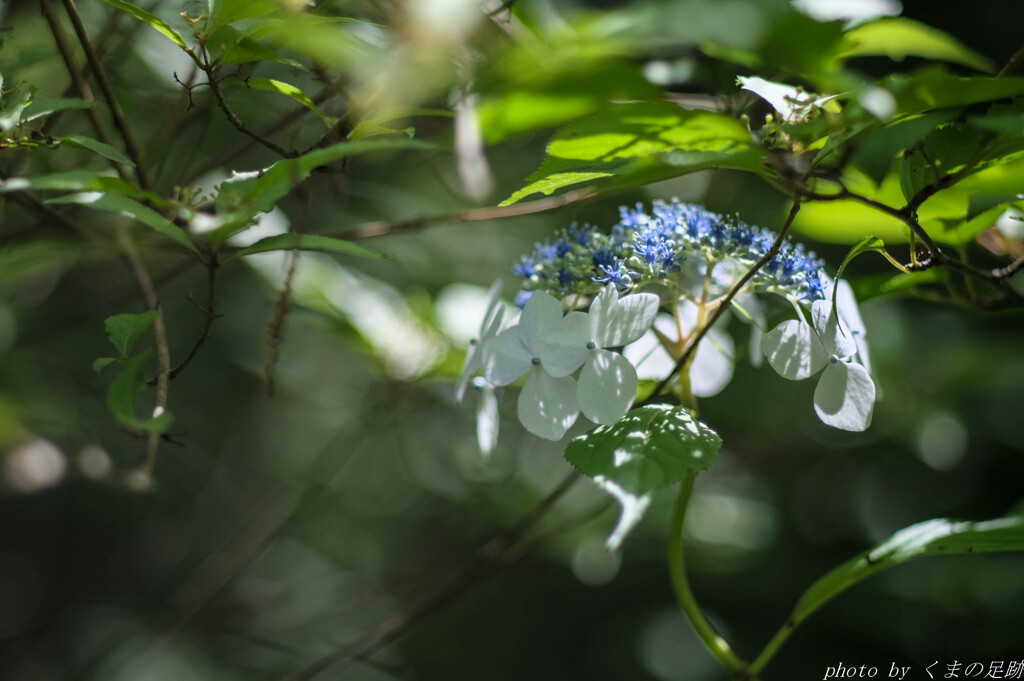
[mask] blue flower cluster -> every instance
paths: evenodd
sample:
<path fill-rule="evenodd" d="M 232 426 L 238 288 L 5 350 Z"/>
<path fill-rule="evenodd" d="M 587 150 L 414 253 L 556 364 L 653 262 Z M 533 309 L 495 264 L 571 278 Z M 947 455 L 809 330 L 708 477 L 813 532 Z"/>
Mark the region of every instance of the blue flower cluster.
<path fill-rule="evenodd" d="M 614 283 L 622 293 L 656 282 L 680 285 L 688 273 L 702 276 L 718 264 L 727 261 L 749 267 L 763 257 L 775 242 L 777 235 L 771 231 L 730 219 L 699 206 L 673 201 L 669 203 L 655 201 L 649 215 L 640 203 L 634 208 L 620 207 L 621 219 L 607 236 L 590 226 L 573 226 L 548 242 L 535 244 L 535 250 L 513 266 L 513 272 L 524 278 L 523 291 L 544 290 L 562 295 L 573 294 L 589 295 L 597 293 L 608 282 Z M 754 287 L 790 294 L 807 303 L 822 299 L 830 280 L 823 270 L 823 262 L 800 244 L 785 241 L 778 252 L 753 278 Z"/>

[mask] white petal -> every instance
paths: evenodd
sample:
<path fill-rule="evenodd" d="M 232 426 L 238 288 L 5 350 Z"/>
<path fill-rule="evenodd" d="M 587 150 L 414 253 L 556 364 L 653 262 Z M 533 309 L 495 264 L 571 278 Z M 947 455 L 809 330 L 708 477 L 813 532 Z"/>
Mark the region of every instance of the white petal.
<path fill-rule="evenodd" d="M 847 431 L 864 431 L 870 425 L 875 397 L 875 386 L 869 374 L 861 365 L 841 362 L 834 362 L 829 365 L 823 373 L 815 390 L 814 399 L 815 410 L 821 420 L 827 425 Z"/>
<path fill-rule="evenodd" d="M 503 386 L 512 383 L 530 371 L 534 365 L 532 361 L 534 357 L 521 341 L 519 327 L 511 327 L 483 343 L 482 348 L 482 364 L 485 378 L 494 385 Z"/>
<path fill-rule="evenodd" d="M 471 376 L 481 369 L 482 365 L 482 350 L 478 342 L 474 342 L 468 348 L 464 364 L 456 383 L 456 390 L 455 392 L 456 402 L 461 403 L 464 397 L 465 391 Z"/>
<path fill-rule="evenodd" d="M 592 303 L 590 314 L 591 328 L 591 336 L 598 346 L 603 348 L 618 347 L 637 340 L 649 328 L 657 313 L 660 303 L 658 296 L 648 293 L 631 294 L 619 299 L 613 285 L 609 285 Z"/>
<path fill-rule="evenodd" d="M 728 334 L 713 327 L 698 346 L 690 374 L 691 388 L 694 395 L 698 397 L 709 397 L 721 392 L 732 379 L 735 353 L 734 342 Z"/>
<path fill-rule="evenodd" d="M 543 291 L 536 291 L 531 297 L 520 317 L 519 330 L 521 341 L 531 353 L 539 354 L 540 339 L 544 336 L 553 334 L 562 320 L 562 303 Z"/>
<path fill-rule="evenodd" d="M 557 324 L 555 328 L 538 339 L 536 348 L 543 367 L 550 374 L 555 377 L 567 376 L 580 367 L 590 356 L 590 351 L 587 347 L 590 337 L 590 326 L 587 314 L 582 312 L 572 312 Z"/>
<path fill-rule="evenodd" d="M 481 335 L 483 335 L 483 329 L 489 325 L 488 322 L 493 316 L 503 310 L 500 300 L 500 296 L 502 291 L 502 283 L 500 279 L 494 281 L 489 289 L 483 322 L 481 329 Z"/>
<path fill-rule="evenodd" d="M 842 359 L 852 356 L 856 351 L 856 346 L 851 332 L 832 312 L 832 303 L 831 299 L 815 301 L 812 305 L 812 320 L 815 328 L 825 352 L 830 356 L 834 355 Z"/>
<path fill-rule="evenodd" d="M 624 347 L 623 352 L 624 356 L 635 366 L 640 378 L 658 380 L 662 379 L 674 369 L 676 362 L 662 345 L 653 331 L 649 331 L 638 340 Z M 668 335 L 675 336 L 676 332 L 674 321 L 669 315 L 660 315 L 655 322 L 655 326 Z"/>
<path fill-rule="evenodd" d="M 650 493 L 639 496 L 627 491 L 621 486 L 603 476 L 595 476 L 594 481 L 601 489 L 616 499 L 622 509 L 616 526 L 606 542 L 606 547 L 610 550 L 617 550 L 628 534 L 642 519 L 651 501 Z"/>
<path fill-rule="evenodd" d="M 570 377 L 555 378 L 539 367 L 531 375 L 518 399 L 517 408 L 520 421 L 527 430 L 540 437 L 556 441 L 562 438 L 575 421 L 579 413 L 576 381 Z"/>
<path fill-rule="evenodd" d="M 863 334 L 866 330 L 860 315 L 858 306 L 851 287 L 846 280 L 840 280 L 835 284 L 836 290 L 836 303 L 839 316 L 843 323 L 854 333 L 859 333 Z M 831 299 L 830 295 L 827 299 Z"/>
<path fill-rule="evenodd" d="M 499 427 L 499 420 L 498 403 L 493 386 L 487 386 L 482 391 L 477 413 L 477 435 L 478 443 L 481 453 L 487 458 L 497 445 Z"/>
<path fill-rule="evenodd" d="M 584 415 L 593 422 L 606 425 L 614 424 L 625 415 L 635 399 L 638 381 L 636 372 L 629 360 L 621 355 L 605 350 L 600 349 L 594 351 L 580 373 L 577 392 L 581 409 Z"/>
<path fill-rule="evenodd" d="M 787 320 L 765 335 L 761 345 L 762 351 L 775 371 L 785 378 L 792 380 L 802 380 L 816 373 L 829 361 L 816 334 L 809 324 L 801 320 Z"/>

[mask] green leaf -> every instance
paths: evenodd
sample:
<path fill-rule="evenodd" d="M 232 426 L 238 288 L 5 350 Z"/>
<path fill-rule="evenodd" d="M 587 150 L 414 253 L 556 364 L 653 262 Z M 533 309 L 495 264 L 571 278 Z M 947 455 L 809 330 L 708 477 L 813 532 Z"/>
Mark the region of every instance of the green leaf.
<path fill-rule="evenodd" d="M 861 277 L 851 282 L 857 300 L 862 303 L 867 300 L 878 297 L 908 292 L 923 286 L 945 282 L 948 277 L 948 271 L 937 268 L 933 268 L 922 272 L 900 273 L 893 275 L 885 273 L 866 277 Z"/>
<path fill-rule="evenodd" d="M 1018 202 L 1024 201 L 1024 193 L 1019 194 L 987 195 L 972 195 L 968 197 L 968 204 L 967 219 L 970 220 L 995 207 Z"/>
<path fill-rule="evenodd" d="M 207 45 L 213 57 L 219 60 L 221 64 L 230 64 L 269 61 L 286 64 L 299 68 L 303 68 L 299 62 L 284 57 L 231 26 L 223 26 L 209 35 Z"/>
<path fill-rule="evenodd" d="M 899 174 L 900 185 L 904 198 L 909 202 L 923 189 L 933 184 L 938 180 L 931 165 L 921 151 L 912 149 L 906 151 L 900 163 Z"/>
<path fill-rule="evenodd" d="M 928 67 L 909 76 L 894 75 L 882 80 L 879 85 L 895 96 L 899 111 L 906 113 L 917 113 L 934 109 L 953 108 L 981 102 L 998 100 L 1024 93 L 1024 77 L 960 77 L 949 74 L 942 67 Z"/>
<path fill-rule="evenodd" d="M 186 233 L 179 227 L 156 211 L 128 197 L 119 194 L 99 192 L 89 192 L 68 195 L 45 201 L 50 204 L 78 204 L 92 208 L 116 213 L 136 220 L 152 229 L 156 232 L 173 240 L 193 252 L 198 253 L 198 250 Z"/>
<path fill-rule="evenodd" d="M 61 98 L 57 99 L 49 99 L 33 97 L 32 101 L 25 107 L 22 116 L 22 122 L 27 122 L 38 119 L 59 111 L 78 109 L 88 109 L 95 106 L 97 102 L 80 99 Z"/>
<path fill-rule="evenodd" d="M 949 120 L 955 114 L 951 112 L 939 112 L 906 118 L 860 135 L 863 141 L 851 159 L 852 163 L 861 169 L 878 184 L 882 182 L 895 160 L 901 152 L 918 144 L 939 125 Z"/>
<path fill-rule="evenodd" d="M 716 112 L 685 110 L 673 104 L 645 102 L 613 105 L 589 118 L 567 125 L 558 131 L 548 146 L 546 158 L 538 171 L 531 175 L 528 184 L 500 204 L 508 205 L 534 193 L 550 194 L 556 189 L 600 178 L 603 188 L 631 186 L 668 178 L 701 169 L 714 167 L 743 169 L 753 171 L 761 170 L 762 150 L 754 142 L 744 125 L 730 117 Z"/>
<path fill-rule="evenodd" d="M 328 127 L 333 126 L 339 120 L 330 116 L 317 106 L 309 96 L 297 87 L 277 80 L 254 77 L 250 77 L 243 80 L 247 87 L 258 90 L 279 93 L 289 97 L 302 104 L 318 115 Z"/>
<path fill-rule="evenodd" d="M 615 548 L 642 517 L 653 492 L 682 480 L 688 475 L 707 468 L 712 464 L 721 446 L 721 440 L 715 432 L 702 423 L 692 418 L 684 408 L 667 405 L 651 405 L 633 410 L 615 424 L 599 427 L 569 442 L 565 453 L 566 459 L 581 472 L 589 476 L 621 504 L 622 512 L 618 525 L 609 539 L 609 548 Z"/>
<path fill-rule="evenodd" d="M 273 251 L 286 250 L 306 250 L 336 253 L 378 259 L 387 259 L 384 255 L 365 248 L 350 241 L 318 235 L 291 233 L 268 237 L 260 240 L 239 252 L 240 256 Z"/>
<path fill-rule="evenodd" d="M 156 319 L 158 315 L 157 311 L 152 310 L 139 314 L 122 314 L 111 316 L 105 319 L 104 326 L 109 339 L 119 354 L 120 358 L 127 358 L 140 338 Z"/>
<path fill-rule="evenodd" d="M 113 381 L 107 395 L 107 405 L 119 423 L 128 428 L 138 431 L 164 433 L 174 419 L 170 412 L 165 411 L 157 417 L 149 419 L 140 419 L 135 414 L 135 408 L 138 398 L 147 386 L 143 373 L 143 366 L 149 354 L 149 350 L 124 362 L 122 371 Z"/>
<path fill-rule="evenodd" d="M 59 143 L 86 149 L 91 151 L 103 157 L 124 165 L 135 167 L 135 163 L 122 152 L 112 146 L 86 136 L 78 135 L 70 135 L 57 140 Z"/>
<path fill-rule="evenodd" d="M 143 195 L 134 186 L 120 178 L 102 175 L 94 171 L 82 170 L 75 170 L 28 177 L 16 177 L 0 182 L 0 193 L 28 190 L 54 190 L 112 192 L 132 196 L 138 196 Z"/>
<path fill-rule="evenodd" d="M 117 358 L 105 357 L 100 357 L 93 361 L 92 368 L 97 374 L 102 372 L 105 367 L 110 365 L 119 361 Z"/>
<path fill-rule="evenodd" d="M 815 582 L 799 599 L 792 614 L 793 623 L 798 624 L 829 600 L 859 582 L 884 570 L 912 559 L 926 556 L 1015 551 L 1024 550 L 1024 516 L 1014 516 L 983 522 L 956 521 L 945 519 L 935 519 L 913 525 L 897 532 L 889 539 L 863 554 L 834 569 Z"/>
<path fill-rule="evenodd" d="M 262 170 L 250 172 L 235 172 L 231 178 L 222 183 L 216 201 L 217 215 L 233 216 L 224 227 L 210 234 L 211 243 L 217 245 L 239 228 L 245 226 L 258 213 L 271 211 L 275 204 L 293 188 L 305 180 L 314 169 L 352 155 L 374 151 L 409 149 L 435 149 L 434 145 L 421 141 L 405 139 L 376 139 L 345 142 L 313 151 L 297 158 L 281 160 Z"/>
<path fill-rule="evenodd" d="M 866 252 L 885 252 L 883 241 L 877 237 L 873 236 L 867 236 L 854 245 L 844 258 L 839 268 L 835 277 L 836 280 L 840 279 L 846 268 L 856 257 Z"/>
<path fill-rule="evenodd" d="M 281 9 L 280 3 L 269 0 L 213 0 L 206 28 L 210 36 L 220 28 L 241 20 L 253 18 L 266 15 Z"/>
<path fill-rule="evenodd" d="M 993 71 L 993 65 L 986 57 L 966 47 L 951 36 L 939 30 L 908 18 L 895 17 L 881 19 L 856 27 L 845 33 L 845 38 L 852 45 L 842 53 L 843 58 L 866 56 L 886 56 L 898 62 L 908 56 L 952 62 L 989 72 Z"/>
<path fill-rule="evenodd" d="M 120 0 L 102 0 L 105 2 L 128 13 L 147 24 L 171 40 L 177 45 L 184 50 L 188 47 L 182 36 L 163 20 L 131 3 Z"/>

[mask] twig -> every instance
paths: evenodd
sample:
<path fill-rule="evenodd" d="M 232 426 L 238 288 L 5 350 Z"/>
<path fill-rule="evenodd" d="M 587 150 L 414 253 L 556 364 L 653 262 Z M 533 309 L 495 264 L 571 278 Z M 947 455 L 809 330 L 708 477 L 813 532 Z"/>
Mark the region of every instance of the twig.
<path fill-rule="evenodd" d="M 58 17 L 50 0 L 41 0 L 42 12 L 48 24 L 67 71 L 74 87 L 85 101 L 97 101 L 90 87 L 84 78 L 65 36 Z M 94 130 L 102 142 L 114 146 L 114 141 L 104 123 L 99 111 L 94 107 L 86 108 L 86 113 Z M 131 175 L 127 168 L 120 164 L 115 164 L 116 170 L 123 179 L 130 180 Z"/>
<path fill-rule="evenodd" d="M 204 325 L 199 337 L 181 363 L 169 372 L 168 379 L 173 380 L 186 368 L 212 334 L 212 328 L 215 321 L 219 316 L 216 311 L 216 295 L 217 277 L 220 265 L 218 254 L 214 251 L 208 264 L 208 295 L 205 313 Z"/>
<path fill-rule="evenodd" d="M 147 308 L 157 312 L 157 316 L 152 325 L 153 335 L 157 353 L 156 395 L 154 400 L 153 417 L 159 417 L 166 409 L 168 396 L 170 367 L 170 356 L 165 323 L 157 294 L 148 271 L 135 249 L 130 236 L 123 234 L 124 250 L 134 276 L 142 294 Z M 138 469 L 149 475 L 154 467 L 161 437 L 158 432 L 152 432 L 147 435 L 146 447 Z"/>
<path fill-rule="evenodd" d="M 751 278 L 778 253 L 799 210 L 803 196 L 801 192 L 797 192 L 794 197 L 792 206 L 786 219 L 776 239 L 768 251 L 751 267 L 744 274 L 730 289 L 726 295 L 721 299 L 721 304 L 715 309 L 707 323 L 703 325 L 689 342 L 672 371 L 655 387 L 653 391 L 639 406 L 643 406 L 654 402 L 676 374 L 683 368 L 704 337 L 729 307 L 730 303 Z"/>
<path fill-rule="evenodd" d="M 992 270 L 992 276 L 998 279 L 1007 279 L 1024 269 L 1024 257 L 1020 257 L 1008 266 L 1003 268 Z"/>
<path fill-rule="evenodd" d="M 233 111 L 228 104 L 214 74 L 214 68 L 204 50 L 202 59 L 199 63 L 199 67 L 206 73 L 208 84 L 219 106 L 231 124 L 238 130 L 260 144 L 281 156 L 285 158 L 292 158 L 297 155 L 294 151 L 290 151 L 278 145 L 264 136 L 248 127 Z"/>
<path fill-rule="evenodd" d="M 469 209 L 461 212 L 413 218 L 391 222 L 378 221 L 365 223 L 352 229 L 328 234 L 328 236 L 350 239 L 359 239 L 387 235 L 415 230 L 435 223 L 451 223 L 480 221 L 520 216 L 543 212 L 588 199 L 596 195 L 597 191 L 591 187 L 569 192 L 563 195 L 517 204 Z"/>
<path fill-rule="evenodd" d="M 395 613 L 383 622 L 373 631 L 347 647 L 323 656 L 298 673 L 288 677 L 286 681 L 310 681 L 328 668 L 333 668 L 337 675 L 354 665 L 365 661 L 379 650 L 398 639 L 413 626 L 431 615 L 441 611 L 459 599 L 473 588 L 498 575 L 552 540 L 601 513 L 613 503 L 609 500 L 594 508 L 569 518 L 547 530 L 531 540 L 512 543 L 496 555 L 488 555 L 483 551 L 448 582 L 416 603 Z"/>
<path fill-rule="evenodd" d="M 282 288 L 267 324 L 265 335 L 265 342 L 263 366 L 263 375 L 268 395 L 273 396 L 275 392 L 274 372 L 280 355 L 280 346 L 285 329 L 287 313 L 291 305 L 292 293 L 292 286 L 297 267 L 300 251 L 293 249 L 287 252 L 287 267 Z"/>
<path fill-rule="evenodd" d="M 1016 70 L 1024 61 L 1024 46 L 1023 46 L 1015 52 L 997 74 L 996 78 L 1004 77 Z"/>
<path fill-rule="evenodd" d="M 73 0 L 63 0 L 63 4 L 70 18 L 78 39 L 82 46 L 88 62 L 93 70 L 93 74 L 108 105 L 115 125 L 124 140 L 126 150 L 129 156 L 135 164 L 135 174 L 141 189 L 148 189 L 149 185 L 142 163 L 141 155 L 101 62 L 93 46 Z"/>

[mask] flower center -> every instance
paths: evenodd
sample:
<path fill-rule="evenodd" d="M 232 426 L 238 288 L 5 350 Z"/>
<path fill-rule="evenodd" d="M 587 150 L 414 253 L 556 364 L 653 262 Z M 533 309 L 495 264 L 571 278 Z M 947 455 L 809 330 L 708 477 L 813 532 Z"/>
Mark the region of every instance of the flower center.
<path fill-rule="evenodd" d="M 472 338 L 469 342 L 470 346 L 475 346 L 478 344 L 478 340 L 476 338 Z"/>
<path fill-rule="evenodd" d="M 586 345 L 587 350 L 592 350 L 596 349 L 596 345 L 593 341 L 589 341 Z"/>
<path fill-rule="evenodd" d="M 836 355 L 832 355 L 829 360 L 830 364 L 834 364 L 840 361 L 840 358 Z"/>
<path fill-rule="evenodd" d="M 536 357 L 535 357 L 531 359 L 531 361 L 532 365 L 536 366 L 540 366 L 541 362 L 540 358 Z"/>

